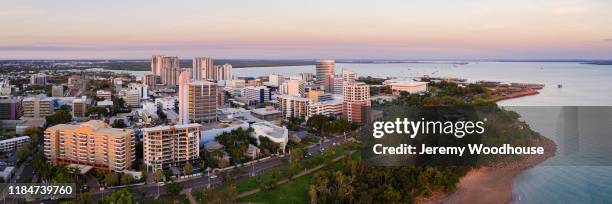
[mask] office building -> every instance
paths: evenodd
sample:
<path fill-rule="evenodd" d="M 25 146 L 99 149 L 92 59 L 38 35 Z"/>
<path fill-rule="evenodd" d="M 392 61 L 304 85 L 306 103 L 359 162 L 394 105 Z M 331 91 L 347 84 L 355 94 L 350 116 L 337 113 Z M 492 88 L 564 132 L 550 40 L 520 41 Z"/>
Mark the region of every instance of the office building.
<path fill-rule="evenodd" d="M 195 123 L 170 126 L 159 126 L 151 128 L 146 128 L 142 129 L 143 137 L 143 151 L 144 163 L 148 171 L 155 171 L 165 169 L 169 167 L 182 165 L 188 162 L 192 162 L 200 158 L 199 151 L 199 146 L 201 126 L 202 125 Z"/>
<path fill-rule="evenodd" d="M 213 59 L 210 57 L 198 57 L 193 59 L 193 64 L 192 69 L 193 69 L 191 78 L 196 81 L 209 79 L 209 70 L 210 72 L 214 65 L 213 63 Z"/>
<path fill-rule="evenodd" d="M 316 63 L 316 84 L 321 87 L 323 87 L 323 90 L 329 93 L 333 92 L 333 81 L 335 62 L 334 60 L 317 60 Z"/>
<path fill-rule="evenodd" d="M 17 120 L 23 115 L 22 111 L 23 111 L 22 103 L 20 100 L 12 98 L 7 98 L 9 99 L 0 99 L 0 120 Z"/>
<path fill-rule="evenodd" d="M 23 99 L 22 104 L 23 109 L 24 113 L 23 117 L 39 118 L 43 118 L 47 116 L 51 115 L 54 113 L 51 99 L 40 95 L 29 97 Z"/>
<path fill-rule="evenodd" d="M 86 115 L 87 108 L 86 101 L 86 96 L 81 97 L 83 98 L 75 98 L 72 102 L 72 116 L 76 118 L 85 117 Z"/>
<path fill-rule="evenodd" d="M 307 107 L 309 100 L 305 98 L 293 96 L 285 95 L 276 95 L 277 105 L 277 109 L 281 112 L 281 116 L 283 119 L 296 118 L 305 118 L 307 114 Z"/>
<path fill-rule="evenodd" d="M 356 122 L 364 122 L 369 111 L 371 105 L 370 96 L 370 90 L 368 85 L 364 83 L 345 83 L 343 87 L 343 96 L 344 102 L 343 113 L 343 117 L 349 121 Z"/>
<path fill-rule="evenodd" d="M 332 93 L 338 95 L 342 95 L 342 91 L 344 82 L 344 79 L 340 76 L 334 76 L 333 80 L 333 84 L 332 86 L 333 88 Z"/>
<path fill-rule="evenodd" d="M 311 73 L 299 73 L 299 75 L 300 79 L 304 81 L 309 82 L 314 80 L 314 75 Z"/>
<path fill-rule="evenodd" d="M 64 95 L 64 87 L 61 85 L 53 85 L 52 88 L 52 97 L 63 97 Z"/>
<path fill-rule="evenodd" d="M 110 170 L 119 172 L 130 169 L 135 159 L 135 139 L 133 130 L 112 128 L 102 121 L 96 120 L 92 120 L 87 122 L 75 125 L 69 124 L 61 124 L 50 127 L 45 130 L 44 139 L 44 153 L 48 160 L 55 164 L 74 164 L 90 166 L 97 169 L 104 170 Z"/>

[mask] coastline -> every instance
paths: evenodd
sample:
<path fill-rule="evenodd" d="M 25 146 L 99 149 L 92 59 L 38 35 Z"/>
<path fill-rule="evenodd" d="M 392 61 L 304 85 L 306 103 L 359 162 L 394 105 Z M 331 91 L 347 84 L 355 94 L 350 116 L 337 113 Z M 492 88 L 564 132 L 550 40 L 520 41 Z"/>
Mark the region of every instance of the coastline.
<path fill-rule="evenodd" d="M 430 197 L 416 199 L 416 203 L 504 203 L 508 203 L 512 201 L 512 184 L 514 177 L 523 171 L 532 167 L 540 163 L 553 156 L 556 151 L 556 144 L 550 139 L 543 136 L 540 142 L 538 141 L 539 146 L 545 147 L 545 154 L 541 155 L 531 155 L 525 156 L 520 163 L 516 163 L 508 165 L 493 166 L 481 167 L 472 169 L 460 179 L 454 192 L 446 193 L 439 191 L 434 192 Z"/>

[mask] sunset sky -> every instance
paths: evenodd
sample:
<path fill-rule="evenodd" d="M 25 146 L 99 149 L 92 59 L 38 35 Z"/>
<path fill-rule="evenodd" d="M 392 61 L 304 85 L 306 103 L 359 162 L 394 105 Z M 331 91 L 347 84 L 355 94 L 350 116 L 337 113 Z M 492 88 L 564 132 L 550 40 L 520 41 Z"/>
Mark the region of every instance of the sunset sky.
<path fill-rule="evenodd" d="M 177 55 L 183 58 L 198 56 L 212 56 L 217 58 L 272 59 L 348 58 L 407 59 L 612 59 L 612 0 L 424 0 L 420 1 L 398 0 L 301 0 L 237 0 L 149 1 L 15 0 L 1 0 L 0 5 L 0 59 L 143 59 L 155 54 Z"/>

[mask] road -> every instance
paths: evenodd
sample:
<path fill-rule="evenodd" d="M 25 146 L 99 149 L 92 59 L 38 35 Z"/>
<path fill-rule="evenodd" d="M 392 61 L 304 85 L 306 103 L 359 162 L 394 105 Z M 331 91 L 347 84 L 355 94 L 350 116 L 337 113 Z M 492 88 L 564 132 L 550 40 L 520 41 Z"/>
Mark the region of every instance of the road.
<path fill-rule="evenodd" d="M 258 175 L 264 172 L 282 164 L 284 155 L 270 158 L 270 159 L 260 161 L 250 165 L 239 167 L 239 174 L 233 179 L 248 177 L 254 174 Z M 222 179 L 217 172 L 210 178 L 206 175 L 189 178 L 176 181 L 182 185 L 184 189 L 193 188 L 191 189 L 204 188 L 210 183 L 212 187 L 220 185 L 222 183 Z M 321 153 L 321 151 L 328 148 L 333 145 L 346 141 L 344 136 L 337 136 L 335 137 L 330 137 L 313 146 L 308 149 L 308 153 L 311 155 L 315 155 Z M 153 199 L 160 195 L 166 194 L 163 186 L 159 186 L 156 184 L 148 184 L 144 186 L 145 190 L 145 198 Z M 90 193 L 91 202 L 95 203 L 102 199 L 105 196 L 111 193 L 115 189 L 106 189 L 101 191 Z M 128 187 L 135 190 L 135 192 L 140 192 L 138 189 L 143 187 L 141 186 Z M 135 198 L 142 198 L 141 194 L 134 193 Z"/>

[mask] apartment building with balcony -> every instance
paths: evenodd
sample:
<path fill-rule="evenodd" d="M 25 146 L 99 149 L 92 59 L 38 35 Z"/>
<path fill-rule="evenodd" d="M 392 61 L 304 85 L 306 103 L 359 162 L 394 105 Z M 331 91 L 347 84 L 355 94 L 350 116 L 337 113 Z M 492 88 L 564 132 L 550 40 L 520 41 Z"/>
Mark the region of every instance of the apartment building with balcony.
<path fill-rule="evenodd" d="M 202 125 L 195 123 L 170 126 L 160 126 L 142 129 L 143 137 L 143 151 L 144 163 L 148 171 L 155 171 L 165 169 L 174 166 L 181 166 L 188 162 L 192 162 L 199 159 L 199 146 L 201 126 Z"/>
<path fill-rule="evenodd" d="M 61 124 L 50 127 L 45 130 L 44 139 L 44 153 L 48 160 L 55 164 L 74 164 L 90 166 L 97 169 L 122 172 L 120 171 L 129 170 L 135 160 L 135 142 L 134 131 L 130 129 L 111 128 L 108 124 L 98 120 L 92 120 L 87 122 L 74 125 L 72 124 Z"/>

